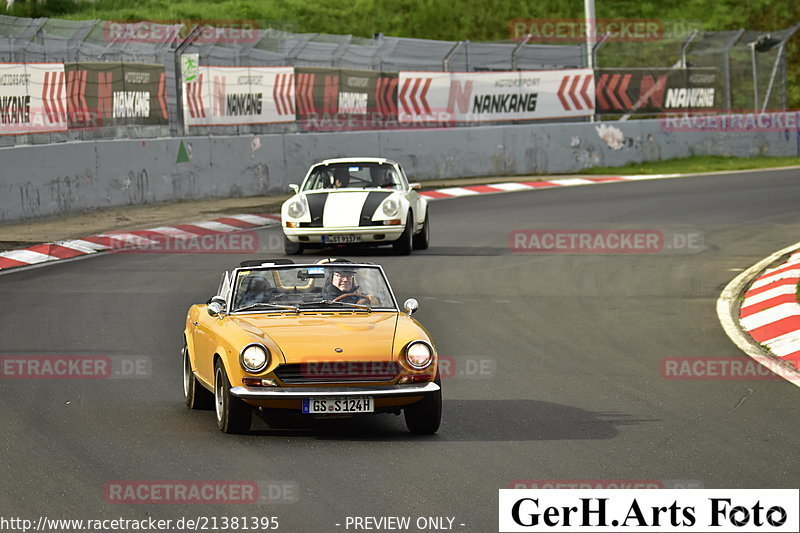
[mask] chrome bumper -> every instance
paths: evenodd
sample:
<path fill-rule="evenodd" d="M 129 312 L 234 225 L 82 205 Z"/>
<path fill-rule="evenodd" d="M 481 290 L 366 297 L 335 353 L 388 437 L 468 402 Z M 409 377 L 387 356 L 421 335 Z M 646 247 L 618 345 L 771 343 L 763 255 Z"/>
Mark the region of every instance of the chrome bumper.
<path fill-rule="evenodd" d="M 440 386 L 433 382 L 422 384 L 398 385 L 367 387 L 306 387 L 284 388 L 249 387 L 239 386 L 230 389 L 230 394 L 241 399 L 258 400 L 275 400 L 298 399 L 314 397 L 335 397 L 366 396 L 378 398 L 391 397 L 413 396 L 432 393 L 440 390 Z"/>

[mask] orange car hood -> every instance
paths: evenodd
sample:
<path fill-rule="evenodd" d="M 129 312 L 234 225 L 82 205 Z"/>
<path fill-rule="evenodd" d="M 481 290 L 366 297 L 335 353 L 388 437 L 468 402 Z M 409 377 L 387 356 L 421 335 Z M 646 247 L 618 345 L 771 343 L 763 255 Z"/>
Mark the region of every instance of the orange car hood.
<path fill-rule="evenodd" d="M 298 315 L 264 315 L 237 319 L 242 327 L 254 327 L 263 332 L 275 341 L 285 355 L 287 363 L 339 361 L 392 361 L 393 340 L 398 316 L 396 312 L 374 312 L 369 314 L 344 312 L 331 315 L 324 315 L 320 313 L 302 313 Z M 336 348 L 340 348 L 342 352 L 335 352 Z"/>

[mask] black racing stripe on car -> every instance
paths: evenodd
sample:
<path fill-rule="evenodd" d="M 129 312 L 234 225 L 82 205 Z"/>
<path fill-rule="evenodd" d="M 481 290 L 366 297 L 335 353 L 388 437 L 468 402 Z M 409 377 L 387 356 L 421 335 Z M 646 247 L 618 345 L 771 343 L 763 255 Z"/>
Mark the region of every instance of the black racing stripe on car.
<path fill-rule="evenodd" d="M 390 195 L 392 191 L 371 191 L 368 195 L 363 204 L 359 220 L 359 226 L 370 226 L 374 225 L 372 217 L 376 210 L 384 199 Z"/>
<path fill-rule="evenodd" d="M 311 218 L 311 222 L 306 225 L 309 227 L 323 227 L 323 217 L 325 204 L 328 196 L 328 192 L 322 192 L 320 193 L 307 194 L 306 197 Z"/>

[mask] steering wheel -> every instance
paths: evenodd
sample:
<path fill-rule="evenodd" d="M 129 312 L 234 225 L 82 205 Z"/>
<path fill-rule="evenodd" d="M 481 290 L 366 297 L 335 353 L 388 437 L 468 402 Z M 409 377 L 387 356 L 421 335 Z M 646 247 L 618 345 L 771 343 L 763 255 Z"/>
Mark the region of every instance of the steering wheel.
<path fill-rule="evenodd" d="M 352 296 L 359 298 L 359 301 L 367 298 L 363 295 L 356 292 L 351 292 L 353 293 L 348 293 L 342 294 L 336 297 L 331 301 L 336 302 L 338 302 L 343 299 L 349 297 L 354 297 Z"/>

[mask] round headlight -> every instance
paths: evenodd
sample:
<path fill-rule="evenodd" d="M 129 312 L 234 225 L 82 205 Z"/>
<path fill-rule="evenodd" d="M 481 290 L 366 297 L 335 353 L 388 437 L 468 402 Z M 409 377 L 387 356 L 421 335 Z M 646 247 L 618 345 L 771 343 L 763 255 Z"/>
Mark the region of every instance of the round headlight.
<path fill-rule="evenodd" d="M 267 351 L 262 345 L 252 344 L 245 347 L 240 356 L 240 363 L 244 369 L 250 372 L 259 372 L 267 366 L 269 360 L 269 356 Z"/>
<path fill-rule="evenodd" d="M 420 341 L 416 341 L 409 344 L 406 349 L 406 359 L 409 365 L 413 368 L 419 370 L 423 369 L 430 365 L 433 359 L 433 353 L 431 348 L 427 343 Z"/>
<path fill-rule="evenodd" d="M 293 200 L 288 206 L 287 210 L 287 214 L 292 218 L 299 218 L 303 216 L 306 211 L 306 207 L 305 203 L 301 200 Z"/>
<path fill-rule="evenodd" d="M 382 208 L 383 214 L 389 217 L 395 216 L 398 212 L 399 208 L 399 202 L 393 198 L 389 198 L 383 202 Z"/>

